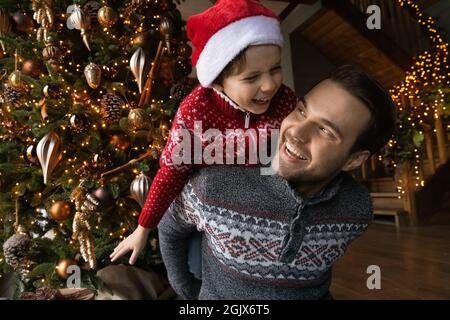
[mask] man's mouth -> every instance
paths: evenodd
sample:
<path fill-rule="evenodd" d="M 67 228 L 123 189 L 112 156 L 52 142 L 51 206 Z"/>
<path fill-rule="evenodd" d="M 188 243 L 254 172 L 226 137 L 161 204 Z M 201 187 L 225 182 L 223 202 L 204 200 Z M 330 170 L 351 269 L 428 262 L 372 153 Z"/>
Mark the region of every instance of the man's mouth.
<path fill-rule="evenodd" d="M 302 161 L 308 161 L 308 159 L 301 151 L 296 148 L 291 144 L 287 141 L 286 141 L 284 145 L 284 149 L 287 155 L 292 158 L 295 159 Z"/>

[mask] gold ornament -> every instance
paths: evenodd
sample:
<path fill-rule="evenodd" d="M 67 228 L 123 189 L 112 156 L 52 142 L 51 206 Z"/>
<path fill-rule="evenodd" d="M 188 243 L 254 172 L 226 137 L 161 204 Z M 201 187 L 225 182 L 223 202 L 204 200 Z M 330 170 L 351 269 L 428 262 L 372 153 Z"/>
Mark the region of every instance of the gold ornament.
<path fill-rule="evenodd" d="M 145 84 L 146 78 L 146 69 L 148 65 L 147 58 L 147 57 L 144 51 L 141 47 L 139 47 L 132 56 L 130 60 L 130 64 L 131 70 L 135 78 L 138 85 L 139 91 L 141 94 Z"/>
<path fill-rule="evenodd" d="M 11 73 L 9 77 L 9 81 L 12 86 L 16 88 L 20 88 L 23 87 L 23 83 L 21 79 L 22 77 L 22 75 L 20 71 L 15 71 Z"/>
<path fill-rule="evenodd" d="M 58 201 L 53 204 L 50 208 L 49 212 L 53 219 L 59 222 L 63 221 L 70 217 L 71 215 L 71 208 L 69 203 L 64 201 Z"/>
<path fill-rule="evenodd" d="M 75 203 L 76 211 L 73 221 L 73 233 L 72 238 L 79 241 L 80 247 L 80 252 L 84 260 L 89 263 L 90 268 L 93 269 L 96 267 L 96 258 L 94 248 L 94 242 L 89 221 L 90 216 L 97 210 L 99 203 L 95 198 L 88 194 L 82 186 L 78 186 L 71 192 L 71 200 Z"/>
<path fill-rule="evenodd" d="M 143 207 L 146 200 L 151 183 L 151 179 L 143 173 L 141 172 L 132 182 L 130 188 L 130 193 L 133 198 L 138 202 L 141 207 Z"/>
<path fill-rule="evenodd" d="M 76 29 L 81 31 L 81 35 L 84 43 L 90 52 L 91 51 L 90 44 L 90 36 L 89 32 L 90 26 L 90 19 L 89 15 L 82 10 L 78 5 L 70 5 L 67 9 L 67 13 L 69 17 L 66 22 L 66 24 L 68 29 Z"/>
<path fill-rule="evenodd" d="M 12 26 L 10 18 L 9 13 L 6 8 L 0 8 L 0 37 L 3 37 L 10 33 Z M 1 39 L 0 41 L 0 45 L 2 49 L 2 51 L 6 51 L 6 49 L 3 41 Z"/>
<path fill-rule="evenodd" d="M 41 139 L 37 146 L 37 155 L 42 168 L 44 180 L 44 184 L 47 184 L 47 180 L 55 168 L 58 163 L 61 159 L 62 155 L 62 151 L 61 140 L 58 135 L 54 132 L 50 132 Z"/>
<path fill-rule="evenodd" d="M 37 40 L 40 41 L 47 39 L 47 35 L 53 24 L 54 20 L 52 9 L 51 10 L 53 0 L 32 0 L 32 9 L 34 10 L 33 19 L 37 21 L 41 25 L 38 29 L 37 34 Z"/>
<path fill-rule="evenodd" d="M 100 85 L 101 81 L 102 70 L 101 69 L 98 65 L 94 63 L 90 63 L 90 64 L 86 66 L 84 70 L 84 74 L 86 78 L 88 84 L 91 88 L 95 89 Z"/>
<path fill-rule="evenodd" d="M 55 41 L 52 37 L 48 37 L 45 42 L 46 46 L 43 50 L 42 55 L 43 53 L 43 58 L 46 60 L 55 60 L 59 59 L 62 55 L 62 52 L 60 48 L 55 45 Z"/>
<path fill-rule="evenodd" d="M 59 71 L 59 60 L 62 56 L 62 52 L 60 48 L 55 45 L 55 41 L 52 37 L 48 37 L 45 42 L 46 46 L 43 50 L 42 55 L 43 55 L 43 59 L 48 61 L 49 65 L 53 68 L 54 71 Z"/>
<path fill-rule="evenodd" d="M 146 129 L 149 125 L 149 117 L 145 111 L 140 108 L 136 108 L 131 110 L 128 116 L 128 122 L 131 127 L 136 130 Z"/>
<path fill-rule="evenodd" d="M 100 24 L 104 27 L 109 28 L 113 26 L 117 21 L 118 19 L 118 15 L 111 7 L 105 6 L 98 10 L 97 18 Z"/>
<path fill-rule="evenodd" d="M 68 267 L 73 265 L 76 266 L 78 265 L 77 261 L 73 259 L 61 259 L 58 263 L 56 267 L 56 271 L 59 276 L 63 279 L 66 279 L 73 273 L 71 272 L 68 273 Z"/>

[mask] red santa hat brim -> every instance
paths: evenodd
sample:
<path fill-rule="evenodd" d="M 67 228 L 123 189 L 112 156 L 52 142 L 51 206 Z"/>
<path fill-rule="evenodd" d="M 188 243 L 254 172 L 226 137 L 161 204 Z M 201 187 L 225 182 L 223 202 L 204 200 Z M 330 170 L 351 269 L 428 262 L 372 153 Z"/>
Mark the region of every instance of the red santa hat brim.
<path fill-rule="evenodd" d="M 261 15 L 247 17 L 234 22 L 221 29 L 217 32 L 209 39 L 201 53 L 196 64 L 197 76 L 200 83 L 203 87 L 209 87 L 224 69 L 237 55 L 250 46 L 272 44 L 282 47 L 283 43 L 283 38 L 280 29 L 280 24 L 278 20 L 271 17 Z"/>

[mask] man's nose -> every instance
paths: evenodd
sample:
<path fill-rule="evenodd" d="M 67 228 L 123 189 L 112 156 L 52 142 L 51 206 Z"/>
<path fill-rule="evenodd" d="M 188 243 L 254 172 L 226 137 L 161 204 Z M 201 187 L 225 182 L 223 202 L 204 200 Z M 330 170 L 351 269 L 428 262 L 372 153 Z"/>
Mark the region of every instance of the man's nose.
<path fill-rule="evenodd" d="M 307 121 L 303 121 L 298 123 L 291 127 L 291 136 L 294 141 L 304 144 L 308 143 L 311 139 L 311 126 Z"/>

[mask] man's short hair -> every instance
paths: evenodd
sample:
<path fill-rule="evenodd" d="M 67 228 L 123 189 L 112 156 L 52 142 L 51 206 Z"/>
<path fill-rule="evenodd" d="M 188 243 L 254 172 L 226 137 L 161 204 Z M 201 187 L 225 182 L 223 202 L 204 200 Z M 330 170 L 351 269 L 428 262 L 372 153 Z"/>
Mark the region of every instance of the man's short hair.
<path fill-rule="evenodd" d="M 353 152 L 364 150 L 368 150 L 373 154 L 380 150 L 390 139 L 395 129 L 396 117 L 395 106 L 389 93 L 372 77 L 360 69 L 352 65 L 345 65 L 338 68 L 331 73 L 329 79 L 340 85 L 352 95 L 359 99 L 369 110 L 371 114 L 371 119 L 369 124 L 365 130 L 358 136 L 351 150 Z"/>

